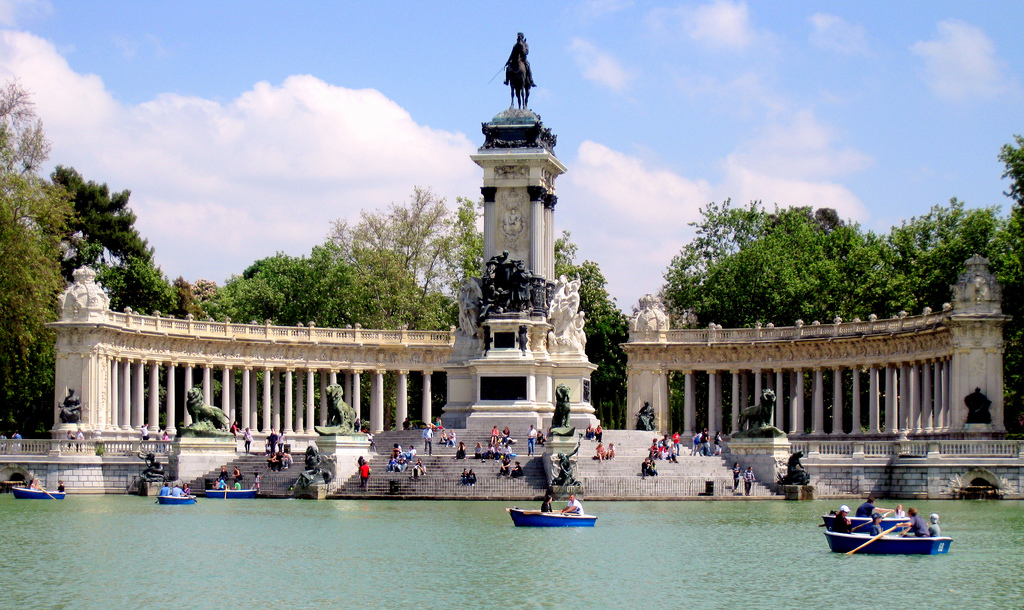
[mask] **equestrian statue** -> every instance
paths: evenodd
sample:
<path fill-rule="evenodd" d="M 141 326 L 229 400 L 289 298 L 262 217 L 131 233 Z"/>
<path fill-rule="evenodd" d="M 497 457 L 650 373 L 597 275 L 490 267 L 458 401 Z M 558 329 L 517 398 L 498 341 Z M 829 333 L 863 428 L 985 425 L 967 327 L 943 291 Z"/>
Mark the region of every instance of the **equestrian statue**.
<path fill-rule="evenodd" d="M 533 79 L 530 64 L 527 58 L 529 50 L 524 34 L 520 32 L 517 36 L 517 40 L 505 65 L 505 79 L 504 84 L 509 85 L 511 89 L 510 93 L 511 97 L 510 108 L 518 104 L 518 109 L 528 109 L 529 90 L 537 85 Z"/>

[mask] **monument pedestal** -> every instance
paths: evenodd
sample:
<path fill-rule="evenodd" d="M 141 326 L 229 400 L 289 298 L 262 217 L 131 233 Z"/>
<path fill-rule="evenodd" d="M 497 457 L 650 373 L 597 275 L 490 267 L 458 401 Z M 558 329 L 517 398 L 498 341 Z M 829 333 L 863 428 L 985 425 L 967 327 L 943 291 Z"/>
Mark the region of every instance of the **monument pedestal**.
<path fill-rule="evenodd" d="M 137 495 L 142 496 L 150 496 L 154 497 L 158 495 L 161 488 L 168 483 L 162 482 L 152 482 L 138 481 Z"/>
<path fill-rule="evenodd" d="M 333 456 L 335 463 L 335 480 L 342 481 L 352 476 L 358 472 L 358 458 L 362 456 L 369 460 L 370 444 L 364 434 L 353 434 L 351 435 L 342 435 L 320 436 L 315 441 L 318 449 L 322 456 Z"/>
<path fill-rule="evenodd" d="M 810 500 L 814 500 L 816 491 L 814 485 L 784 485 L 783 489 L 786 500 L 801 501 Z"/>
<path fill-rule="evenodd" d="M 570 455 L 576 450 L 578 443 L 578 435 L 564 436 L 553 435 L 545 442 L 543 463 L 545 470 L 545 474 L 554 498 L 558 500 L 566 499 L 570 493 L 574 493 L 582 497 L 583 485 L 555 486 L 550 484 L 560 471 L 558 454 Z M 579 454 L 572 458 L 572 465 L 574 477 L 578 478 L 578 472 L 577 461 Z"/>
<path fill-rule="evenodd" d="M 791 444 L 786 436 L 770 438 L 735 438 L 728 441 L 726 454 L 730 456 L 728 461 L 739 462 L 744 467 L 752 467 L 757 481 L 770 487 L 775 487 L 779 468 L 785 466 L 790 455 Z"/>
<path fill-rule="evenodd" d="M 214 469 L 226 464 L 236 457 L 236 441 L 229 435 L 223 437 L 176 437 L 172 443 L 170 463 L 174 477 L 183 481 L 190 481 Z"/>
<path fill-rule="evenodd" d="M 302 489 L 296 486 L 294 490 L 293 496 L 298 499 L 303 499 L 322 500 L 326 499 L 328 489 L 328 485 L 314 484 Z"/>

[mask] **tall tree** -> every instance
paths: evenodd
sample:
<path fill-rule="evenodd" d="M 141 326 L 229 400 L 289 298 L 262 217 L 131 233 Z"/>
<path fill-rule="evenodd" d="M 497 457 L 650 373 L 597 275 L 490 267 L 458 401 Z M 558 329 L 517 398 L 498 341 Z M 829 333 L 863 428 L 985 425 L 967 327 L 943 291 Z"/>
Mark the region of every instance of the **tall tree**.
<path fill-rule="evenodd" d="M 392 329 L 406 324 L 412 328 L 442 328 L 454 323 L 457 318 L 454 296 L 455 290 L 471 263 L 466 262 L 474 245 L 471 228 L 475 226 L 475 217 L 450 211 L 444 199 L 437 197 L 431 190 L 416 187 L 407 205 L 394 204 L 385 212 L 361 212 L 360 220 L 354 227 L 341 219 L 334 221 L 331 237 L 353 271 L 355 318 L 368 325 Z"/>
<path fill-rule="evenodd" d="M 1024 138 L 1015 134 L 1014 139 L 1016 146 L 1008 143 L 1002 147 L 998 158 L 1004 165 L 1005 170 L 1002 177 L 1010 179 L 1010 186 L 1004 194 L 1013 201 L 1006 228 L 1002 233 L 998 246 L 1001 253 L 999 279 L 1003 286 L 1003 312 L 1013 317 L 1004 329 L 1004 363 L 1005 397 L 1004 408 L 1008 429 L 1018 433 L 1024 432 L 1024 301 L 1024 220 Z"/>
<path fill-rule="evenodd" d="M 72 209 L 61 188 L 55 187 L 37 174 L 40 165 L 47 157 L 50 147 L 28 92 L 16 82 L 9 82 L 0 89 L 0 271 L 0 427 L 37 433 L 45 429 L 53 395 L 53 334 L 44 325 L 55 318 L 55 301 L 64 284 L 60 271 L 60 246 Z"/>
<path fill-rule="evenodd" d="M 577 248 L 568 231 L 564 231 L 555 244 L 556 275 L 580 279 L 580 310 L 585 312 L 586 353 L 590 361 L 598 367 L 591 377 L 592 387 L 592 402 L 604 426 L 608 427 L 625 426 L 626 356 L 622 346 L 628 339 L 628 320 L 607 291 L 607 281 L 596 262 L 586 260 L 579 264 L 575 263 Z"/>

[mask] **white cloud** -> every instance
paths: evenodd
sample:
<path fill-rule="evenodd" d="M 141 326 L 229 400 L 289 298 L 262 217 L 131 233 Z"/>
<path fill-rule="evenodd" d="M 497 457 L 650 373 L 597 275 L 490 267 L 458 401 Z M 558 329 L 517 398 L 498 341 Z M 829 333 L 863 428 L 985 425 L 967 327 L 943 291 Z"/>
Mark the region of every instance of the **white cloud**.
<path fill-rule="evenodd" d="M 629 0 L 586 0 L 579 5 L 578 11 L 583 18 L 588 19 L 596 19 L 625 10 L 633 6 L 633 2 Z"/>
<path fill-rule="evenodd" d="M 809 38 L 810 44 L 817 48 L 846 55 L 867 55 L 870 51 L 864 28 L 859 25 L 854 25 L 837 16 L 824 13 L 818 13 L 808 18 L 812 28 Z"/>
<path fill-rule="evenodd" d="M 609 54 L 599 50 L 591 43 L 582 39 L 574 38 L 568 49 L 573 56 L 577 64 L 583 71 L 583 76 L 588 79 L 618 92 L 622 91 L 631 79 L 631 75 L 622 67 L 616 59 Z"/>
<path fill-rule="evenodd" d="M 455 195 L 474 195 L 479 184 L 479 171 L 468 158 L 476 147 L 462 134 L 441 131 L 417 124 L 409 113 L 374 89 L 355 90 L 334 86 L 311 76 L 291 76 L 279 85 L 262 82 L 227 103 L 167 93 L 140 105 L 124 105 L 114 99 L 97 76 L 76 74 L 50 43 L 27 33 L 0 32 L 0 80 L 16 77 L 30 90 L 53 146 L 52 162 L 76 167 L 87 179 L 108 183 L 114 191 L 130 187 L 139 230 L 156 249 L 157 259 L 169 276 L 202 277 L 221 281 L 257 259 L 281 250 L 299 256 L 324 239 L 334 217 L 355 218 L 360 210 L 406 200 L 415 185 L 428 186 L 454 203 Z"/>
<path fill-rule="evenodd" d="M 48 0 L 0 0 L 0 26 L 4 26 L 11 27 L 16 25 L 24 18 L 30 18 L 49 15 L 53 12 L 53 8 L 51 4 Z"/>
<path fill-rule="evenodd" d="M 938 23 L 938 38 L 930 41 L 918 41 L 909 49 L 924 60 L 925 81 L 933 93 L 945 100 L 959 101 L 974 97 L 993 98 L 1010 88 L 1011 84 L 1004 75 L 1001 63 L 997 57 L 994 43 L 980 28 L 958 20 L 947 20 Z"/>
<path fill-rule="evenodd" d="M 768 44 L 772 40 L 769 33 L 757 30 L 752 26 L 746 2 L 733 2 L 729 0 L 716 0 L 712 3 L 694 7 L 685 6 L 673 9 L 654 9 L 649 16 L 649 20 L 655 29 L 679 33 L 702 46 L 715 50 L 745 51 L 757 44 Z"/>
<path fill-rule="evenodd" d="M 587 235 L 580 241 L 579 257 L 599 260 L 609 283 L 609 292 L 620 297 L 619 305 L 627 311 L 643 294 L 660 290 L 664 272 L 673 257 L 694 234 L 689 224 L 700 219 L 699 209 L 712 201 L 720 202 L 728 198 L 741 205 L 758 199 L 766 205 L 828 207 L 836 209 L 841 217 L 863 222 L 869 218 L 863 202 L 834 178 L 866 168 L 872 160 L 858 151 L 838 146 L 836 133 L 819 123 L 810 111 L 799 112 L 786 123 L 769 124 L 758 137 L 738 144 L 733 152 L 720 161 L 721 176 L 717 184 L 704 179 L 692 179 L 591 141 L 582 143 L 561 191 L 574 206 L 555 209 L 560 215 L 559 226 L 571 226 L 574 233 Z"/>

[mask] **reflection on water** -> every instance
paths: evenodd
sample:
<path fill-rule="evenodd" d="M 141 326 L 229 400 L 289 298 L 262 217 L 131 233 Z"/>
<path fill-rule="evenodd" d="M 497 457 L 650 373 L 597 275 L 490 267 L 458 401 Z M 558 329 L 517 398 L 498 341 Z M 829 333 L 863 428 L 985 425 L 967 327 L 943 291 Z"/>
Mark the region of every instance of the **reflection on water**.
<path fill-rule="evenodd" d="M 159 506 L 151 499 L 128 496 L 70 496 L 63 502 L 19 501 L 0 495 L 0 536 L 6 548 L 0 562 L 4 607 L 261 607 L 368 606 L 469 608 L 482 607 L 636 607 L 640 604 L 708 608 L 849 608 L 1024 607 L 1021 566 L 1024 562 L 1024 502 L 926 501 L 913 504 L 923 513 L 940 512 L 943 533 L 955 538 L 949 556 L 846 556 L 829 553 L 818 517 L 838 502 L 586 502 L 587 511 L 600 515 L 595 528 L 516 529 L 499 502 L 433 502 L 252 500 L 234 501 L 200 500 L 196 506 Z"/>

